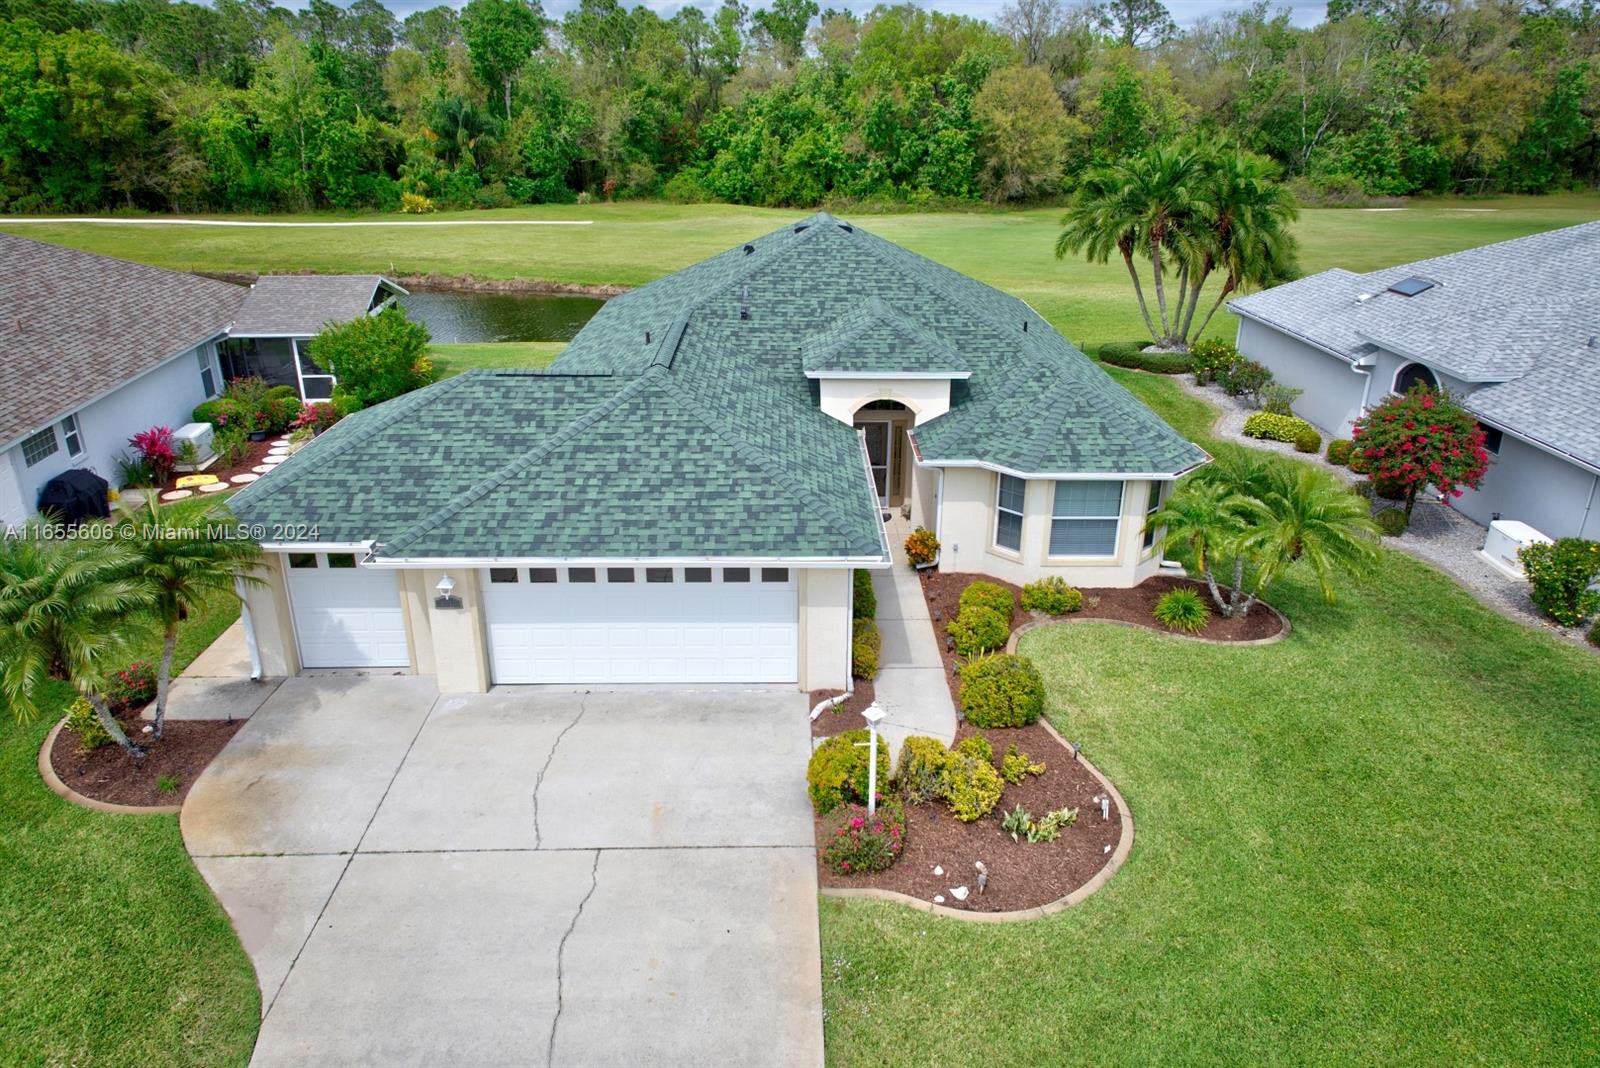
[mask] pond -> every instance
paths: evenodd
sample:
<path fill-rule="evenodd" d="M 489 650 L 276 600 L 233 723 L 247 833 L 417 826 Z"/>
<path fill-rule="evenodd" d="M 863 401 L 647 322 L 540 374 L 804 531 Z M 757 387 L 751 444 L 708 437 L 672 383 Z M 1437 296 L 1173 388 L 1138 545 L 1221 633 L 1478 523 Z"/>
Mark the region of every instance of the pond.
<path fill-rule="evenodd" d="M 601 299 L 578 295 L 517 292 L 415 290 L 398 300 L 410 319 L 425 324 L 436 343 L 510 342 L 515 341 L 570 341 L 604 303 Z"/>

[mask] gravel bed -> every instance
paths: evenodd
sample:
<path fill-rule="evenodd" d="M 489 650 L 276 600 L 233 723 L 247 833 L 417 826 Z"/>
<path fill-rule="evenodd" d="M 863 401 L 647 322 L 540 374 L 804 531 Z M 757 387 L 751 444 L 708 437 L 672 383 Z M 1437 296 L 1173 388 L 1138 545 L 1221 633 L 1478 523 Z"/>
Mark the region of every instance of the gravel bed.
<path fill-rule="evenodd" d="M 1479 555 L 1487 530 L 1431 494 L 1417 500 L 1408 530 L 1399 538 L 1384 538 L 1384 544 L 1407 552 L 1447 573 L 1484 605 L 1515 621 L 1567 639 L 1592 650 L 1581 630 L 1559 627 L 1542 616 L 1531 602 L 1527 583 L 1505 575 Z M 1171 376 L 1187 393 L 1210 404 L 1220 412 L 1212 430 L 1217 436 L 1251 448 L 1313 462 L 1353 484 L 1362 478 L 1345 467 L 1328 464 L 1323 456 L 1297 453 L 1291 444 L 1245 437 L 1242 432 L 1245 420 L 1258 409 L 1242 398 L 1229 396 L 1219 388 L 1197 386 L 1189 375 Z M 1375 499 L 1374 513 L 1397 503 Z M 1324 449 L 1332 436 L 1318 427 L 1324 438 Z"/>

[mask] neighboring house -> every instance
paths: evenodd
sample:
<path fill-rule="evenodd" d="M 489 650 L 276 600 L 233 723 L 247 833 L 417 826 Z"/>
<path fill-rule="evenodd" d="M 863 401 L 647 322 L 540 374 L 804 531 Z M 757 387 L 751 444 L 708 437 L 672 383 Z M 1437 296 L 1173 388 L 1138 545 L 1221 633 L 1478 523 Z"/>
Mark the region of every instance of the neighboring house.
<path fill-rule="evenodd" d="M 378 275 L 266 275 L 256 280 L 218 351 L 226 377 L 260 376 L 271 385 L 293 385 L 303 400 L 329 400 L 336 378 L 318 365 L 304 351 L 305 344 L 329 323 L 343 323 L 378 311 L 407 291 Z"/>
<path fill-rule="evenodd" d="M 0 527 L 18 524 L 34 511 L 42 485 L 69 468 L 81 466 L 120 486 L 117 459 L 127 453 L 131 436 L 153 426 L 181 427 L 201 402 L 219 395 L 226 380 L 245 374 L 261 374 L 271 382 L 295 385 L 306 400 L 329 397 L 334 379 L 302 354 L 298 345 L 330 322 L 341 322 L 378 309 L 403 290 L 379 276 L 266 276 L 249 288 L 0 233 Z"/>
<path fill-rule="evenodd" d="M 1453 506 L 1483 526 L 1496 518 L 1522 521 L 1548 535 L 1600 538 L 1600 276 L 1600 221 L 1363 274 L 1334 269 L 1235 300 L 1229 306 L 1239 318 L 1238 350 L 1268 367 L 1278 381 L 1305 391 L 1294 409 L 1332 434 L 1348 438 L 1353 421 L 1384 397 L 1419 382 L 1451 392 L 1482 423 L 1493 462 L 1480 488 L 1453 501 Z"/>
<path fill-rule="evenodd" d="M 494 683 L 741 682 L 838 689 L 850 678 L 851 569 L 889 566 L 884 509 L 901 507 L 940 535 L 946 570 L 988 572 L 1017 582 L 1052 573 L 1084 586 L 1133 586 L 1160 567 L 1143 521 L 1172 481 L 1207 458 L 1068 343 L 1024 303 L 822 213 L 610 300 L 547 371 L 473 371 L 348 417 L 232 500 L 270 552 L 265 585 L 246 591 L 253 642 L 267 674 L 292 674 L 305 667 L 386 667 L 436 675 L 442 691 L 479 691 Z"/>

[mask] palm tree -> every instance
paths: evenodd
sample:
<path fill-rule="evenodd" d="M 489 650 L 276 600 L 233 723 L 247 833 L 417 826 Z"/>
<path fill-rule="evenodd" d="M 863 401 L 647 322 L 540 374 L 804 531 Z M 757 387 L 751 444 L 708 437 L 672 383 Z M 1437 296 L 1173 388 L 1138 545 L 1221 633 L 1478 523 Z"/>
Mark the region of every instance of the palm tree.
<path fill-rule="evenodd" d="M 1243 546 L 1257 564 L 1257 580 L 1240 614 L 1245 615 L 1258 595 L 1295 563 L 1303 561 L 1311 566 L 1325 599 L 1331 603 L 1336 598 L 1332 578 L 1336 571 L 1358 576 L 1367 573 L 1377 560 L 1378 529 L 1370 516 L 1370 504 L 1329 475 L 1305 465 L 1278 462 L 1269 466 L 1270 482 L 1265 492 L 1253 498 L 1255 515 Z"/>
<path fill-rule="evenodd" d="M 154 593 L 153 613 L 163 630 L 163 645 L 159 663 L 153 733 L 156 738 L 161 738 L 178 627 L 201 601 L 221 593 L 234 594 L 240 581 L 257 584 L 262 580 L 250 573 L 263 557 L 260 546 L 252 541 L 224 535 L 234 524 L 221 502 L 205 501 L 199 508 L 165 508 L 156 513 L 144 536 L 131 543 L 135 573 L 148 582 Z"/>
<path fill-rule="evenodd" d="M 102 693 L 113 670 L 125 664 L 129 645 L 140 634 L 142 621 L 155 596 L 148 582 L 132 571 L 133 557 L 123 546 L 98 540 L 48 537 L 46 525 L 36 522 L 18 535 L 0 540 L 0 691 L 20 723 L 38 716 L 40 692 L 50 678 L 65 678 L 89 701 L 104 729 L 130 756 L 141 756 L 144 750 L 130 741 L 112 713 Z"/>
<path fill-rule="evenodd" d="M 1230 553 L 1239 559 L 1235 546 L 1246 530 L 1245 517 L 1250 511 L 1250 500 L 1222 483 L 1192 478 L 1176 491 L 1162 507 L 1149 518 L 1146 529 L 1164 530 L 1159 543 L 1163 551 L 1184 548 L 1189 549 L 1214 601 L 1224 616 L 1232 615 L 1232 606 L 1221 594 L 1213 569 L 1216 560 Z"/>

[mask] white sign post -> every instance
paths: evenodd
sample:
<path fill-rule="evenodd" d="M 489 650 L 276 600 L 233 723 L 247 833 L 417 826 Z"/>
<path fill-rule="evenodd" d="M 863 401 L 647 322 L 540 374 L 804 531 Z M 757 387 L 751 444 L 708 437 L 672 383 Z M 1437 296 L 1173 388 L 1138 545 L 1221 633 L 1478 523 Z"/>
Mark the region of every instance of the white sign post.
<path fill-rule="evenodd" d="M 877 762 L 877 725 L 887 716 L 885 711 L 878 703 L 874 702 L 861 712 L 869 727 L 869 776 L 867 810 L 869 819 L 875 816 L 876 804 Z"/>

